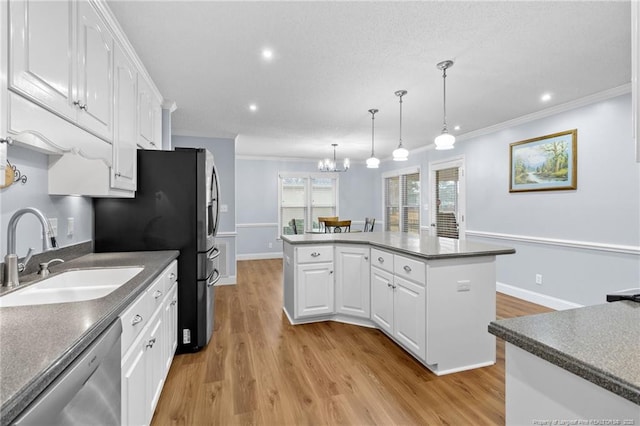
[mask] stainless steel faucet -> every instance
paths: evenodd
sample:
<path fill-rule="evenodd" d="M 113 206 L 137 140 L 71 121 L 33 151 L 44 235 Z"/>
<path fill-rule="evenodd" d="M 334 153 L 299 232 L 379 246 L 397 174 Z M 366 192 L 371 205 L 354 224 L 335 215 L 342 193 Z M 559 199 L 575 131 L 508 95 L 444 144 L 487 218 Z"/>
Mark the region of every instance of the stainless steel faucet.
<path fill-rule="evenodd" d="M 19 219 L 25 214 L 30 213 L 34 215 L 40 222 L 42 226 L 43 240 L 43 251 L 47 251 L 57 247 L 57 243 L 50 225 L 44 214 L 38 209 L 31 207 L 20 209 L 13 214 L 8 223 L 7 242 L 7 254 L 5 257 L 5 268 L 3 285 L 11 287 L 19 284 L 18 273 L 23 271 L 31 258 L 34 250 L 30 247 L 22 263 L 18 263 L 18 257 L 16 253 L 16 232 Z"/>

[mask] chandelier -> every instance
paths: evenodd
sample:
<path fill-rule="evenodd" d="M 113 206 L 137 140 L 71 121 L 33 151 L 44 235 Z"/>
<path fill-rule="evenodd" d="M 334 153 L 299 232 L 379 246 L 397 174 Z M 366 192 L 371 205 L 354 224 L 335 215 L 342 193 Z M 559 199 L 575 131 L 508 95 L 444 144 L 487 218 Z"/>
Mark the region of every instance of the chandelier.
<path fill-rule="evenodd" d="M 335 144 L 331 144 L 333 148 L 333 161 L 326 157 L 324 160 L 320 160 L 318 164 L 318 170 L 322 172 L 344 172 L 348 170 L 350 166 L 350 161 L 347 157 L 343 161 L 343 169 L 337 169 L 336 154 L 336 147 L 339 145 L 334 143 Z"/>

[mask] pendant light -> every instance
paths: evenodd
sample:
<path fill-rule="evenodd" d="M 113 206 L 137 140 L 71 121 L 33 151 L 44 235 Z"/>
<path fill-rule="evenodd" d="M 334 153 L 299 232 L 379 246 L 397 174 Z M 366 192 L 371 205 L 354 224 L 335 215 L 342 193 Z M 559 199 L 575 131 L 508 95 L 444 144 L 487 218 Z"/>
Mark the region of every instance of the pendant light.
<path fill-rule="evenodd" d="M 332 145 L 333 149 L 333 162 L 328 157 L 324 160 L 320 160 L 318 164 L 318 170 L 322 172 L 344 172 L 348 170 L 350 166 L 350 161 L 347 157 L 343 161 L 343 168 L 339 169 L 335 166 L 337 165 L 336 160 L 336 147 L 339 145 L 334 143 L 330 145 Z"/>
<path fill-rule="evenodd" d="M 407 94 L 407 90 L 399 90 L 395 92 L 395 95 L 399 97 L 400 113 L 399 140 L 399 144 L 397 148 L 392 153 L 394 161 L 408 161 L 408 150 L 403 147 L 402 140 L 402 97 Z"/>
<path fill-rule="evenodd" d="M 447 60 L 441 62 L 436 65 L 438 69 L 443 70 L 443 127 L 441 135 L 437 136 L 434 141 L 436 146 L 436 150 L 448 150 L 454 148 L 455 138 L 454 136 L 448 133 L 446 121 L 446 70 L 453 66 L 454 62 L 451 60 Z"/>
<path fill-rule="evenodd" d="M 375 115 L 378 111 L 378 109 L 371 109 L 367 111 L 371 114 L 372 124 L 372 132 L 371 157 L 366 160 L 366 167 L 369 168 L 378 168 L 380 163 L 379 159 L 375 157 L 374 152 L 374 121 Z"/>

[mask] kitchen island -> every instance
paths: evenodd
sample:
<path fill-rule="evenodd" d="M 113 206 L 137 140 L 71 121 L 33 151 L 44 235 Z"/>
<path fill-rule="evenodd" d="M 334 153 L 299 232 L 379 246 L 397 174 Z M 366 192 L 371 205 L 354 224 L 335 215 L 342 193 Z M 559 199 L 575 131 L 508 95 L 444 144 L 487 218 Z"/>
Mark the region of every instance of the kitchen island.
<path fill-rule="evenodd" d="M 506 424 L 567 424 L 640 425 L 640 303 L 628 300 L 568 310 L 495 321 L 490 324 L 488 331 L 505 340 Z"/>
<path fill-rule="evenodd" d="M 512 248 L 490 245 L 467 240 L 459 240 L 396 232 L 283 235 L 284 311 L 292 325 L 329 320 L 377 328 L 437 375 L 446 374 L 495 364 L 495 337 L 487 332 L 487 325 L 495 319 L 496 289 L 495 257 L 499 255 L 516 253 Z"/>
<path fill-rule="evenodd" d="M 56 272 L 75 269 L 139 266 L 143 267 L 142 271 L 119 288 L 102 298 L 78 302 L 8 307 L 0 308 L 0 422 L 2 426 L 9 424 L 45 389 L 104 331 L 136 300 L 154 283 L 161 272 L 171 264 L 178 255 L 178 251 L 144 252 L 88 254 L 56 266 Z M 11 289 L 1 288 L 0 297 Z M 37 276 L 24 277 L 25 282 Z M 21 284 L 20 289 L 30 284 Z"/>

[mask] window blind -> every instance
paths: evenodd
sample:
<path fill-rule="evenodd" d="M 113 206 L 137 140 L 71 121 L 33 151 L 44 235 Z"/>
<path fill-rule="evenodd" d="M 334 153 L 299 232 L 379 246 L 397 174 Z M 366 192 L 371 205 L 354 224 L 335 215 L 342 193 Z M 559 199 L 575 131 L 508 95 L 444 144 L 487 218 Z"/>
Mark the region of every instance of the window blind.
<path fill-rule="evenodd" d="M 413 172 L 386 177 L 384 180 L 384 186 L 385 230 L 390 231 L 398 231 L 414 233 L 420 233 L 420 172 Z"/>
<path fill-rule="evenodd" d="M 459 176 L 459 168 L 455 167 L 436 171 L 435 187 L 436 203 L 436 224 L 437 236 L 459 239 L 458 214 Z"/>

